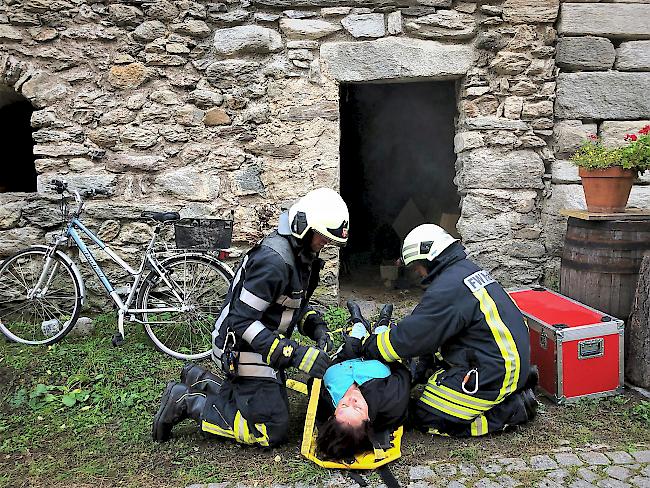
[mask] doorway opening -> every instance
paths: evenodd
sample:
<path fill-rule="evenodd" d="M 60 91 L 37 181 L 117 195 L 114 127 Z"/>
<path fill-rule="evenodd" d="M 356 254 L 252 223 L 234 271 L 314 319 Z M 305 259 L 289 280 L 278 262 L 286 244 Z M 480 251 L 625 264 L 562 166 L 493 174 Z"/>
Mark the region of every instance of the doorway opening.
<path fill-rule="evenodd" d="M 2 167 L 0 171 L 0 192 L 36 192 L 37 188 L 36 178 L 35 159 L 33 149 L 34 143 L 32 137 L 31 116 L 34 109 L 30 102 L 23 96 L 6 86 L 0 86 L 0 146 L 4 150 Z"/>
<path fill-rule="evenodd" d="M 454 151 L 455 119 L 457 112 L 455 81 L 428 81 L 401 83 L 352 83 L 340 85 L 341 139 L 340 147 L 341 163 L 341 194 L 350 209 L 350 234 L 348 245 L 342 250 L 340 280 L 343 289 L 353 284 L 384 287 L 388 289 L 405 288 L 413 285 L 413 278 L 399 274 L 395 262 L 400 256 L 401 242 L 408 232 L 421 223 L 436 223 L 456 235 L 460 198 L 454 182 L 456 157 Z"/>

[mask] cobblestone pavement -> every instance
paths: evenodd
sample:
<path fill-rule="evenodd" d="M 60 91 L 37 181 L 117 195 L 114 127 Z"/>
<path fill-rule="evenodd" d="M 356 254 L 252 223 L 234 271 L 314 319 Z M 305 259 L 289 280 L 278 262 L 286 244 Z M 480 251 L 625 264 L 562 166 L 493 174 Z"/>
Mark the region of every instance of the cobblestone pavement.
<path fill-rule="evenodd" d="M 547 488 L 587 488 L 591 487 L 614 488 L 650 488 L 650 450 L 641 450 L 629 453 L 623 451 L 593 450 L 573 450 L 567 448 L 564 452 L 516 458 L 492 458 L 482 462 L 435 462 L 409 467 L 408 472 L 408 480 L 400 479 L 403 487 L 414 488 L 443 487 L 450 488 L 505 488 L 524 487 Z M 359 486 L 338 472 L 334 472 L 331 477 L 320 485 L 329 488 L 354 488 Z M 243 483 L 190 484 L 187 488 L 252 488 Z M 315 485 L 297 483 L 293 485 L 271 485 L 275 488 L 308 488 Z M 370 487 L 385 488 L 385 485 L 369 482 Z"/>

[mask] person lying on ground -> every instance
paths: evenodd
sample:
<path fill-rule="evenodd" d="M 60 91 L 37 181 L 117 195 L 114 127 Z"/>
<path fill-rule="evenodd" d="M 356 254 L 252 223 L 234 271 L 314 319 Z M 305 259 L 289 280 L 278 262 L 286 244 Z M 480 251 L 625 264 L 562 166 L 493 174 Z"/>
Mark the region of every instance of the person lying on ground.
<path fill-rule="evenodd" d="M 336 359 L 323 375 L 323 385 L 317 412 L 317 420 L 320 426 L 317 441 L 318 448 L 325 457 L 334 460 L 349 460 L 359 453 L 370 451 L 375 447 L 387 448 L 392 432 L 406 421 L 411 379 L 408 369 L 399 363 L 387 365 L 378 360 Z M 246 407 L 245 402 L 249 397 L 244 397 L 238 389 L 250 387 L 250 380 L 246 378 L 229 381 L 196 364 L 188 363 L 182 368 L 179 383 L 171 382 L 172 390 L 184 391 L 183 396 L 172 402 L 170 394 L 164 395 L 153 425 L 154 440 L 170 439 L 172 426 L 187 418 L 191 418 L 201 424 L 202 430 L 249 444 L 260 444 L 261 436 L 276 431 L 283 423 L 283 411 L 278 412 L 280 422 L 275 419 L 272 405 L 268 405 L 264 412 L 265 418 L 258 417 L 262 411 L 258 408 L 256 420 L 265 420 L 254 425 L 255 431 L 251 430 L 248 422 L 237 409 Z M 204 411 L 208 406 L 223 414 L 222 425 L 215 433 L 205 428 Z M 391 307 L 383 309 L 375 330 L 379 333 L 388 328 Z M 357 321 L 352 333 L 359 338 L 369 335 L 364 324 Z M 268 383 L 257 382 L 255 387 L 263 389 Z"/>
<path fill-rule="evenodd" d="M 287 441 L 289 416 L 285 380 L 285 369 L 293 366 L 316 378 L 322 377 L 330 363 L 326 350 L 334 348 L 323 318 L 309 306 L 309 301 L 319 282 L 319 274 L 324 264 L 318 255 L 326 244 L 344 246 L 348 238 L 349 215 L 347 206 L 339 194 L 329 188 L 319 188 L 308 193 L 281 215 L 277 229 L 246 253 L 230 286 L 226 300 L 212 334 L 213 344 L 212 358 L 227 377 L 217 390 L 196 391 L 190 387 L 203 372 L 193 375 L 190 367 L 181 382 L 170 382 L 165 390 L 151 430 L 155 441 L 169 440 L 173 425 L 188 417 L 198 420 L 203 432 L 234 439 L 241 443 L 274 446 Z M 296 325 L 302 334 L 316 341 L 317 347 L 301 345 L 290 338 Z M 211 386 L 211 380 L 196 385 Z"/>
<path fill-rule="evenodd" d="M 355 337 L 346 338 L 346 346 L 355 356 L 392 362 L 418 357 L 430 358 L 431 375 L 427 375 L 424 391 L 411 405 L 410 420 L 417 429 L 431 433 L 458 436 L 480 436 L 531 421 L 536 413 L 537 403 L 532 389 L 537 382 L 537 372 L 530 364 L 530 347 L 528 330 L 521 313 L 510 297 L 493 277 L 468 259 L 463 246 L 443 229 L 435 224 L 425 224 L 415 228 L 406 236 L 402 248 L 402 261 L 420 276 L 427 288 L 421 300 L 412 313 L 389 330 L 371 336 L 363 342 Z"/>
<path fill-rule="evenodd" d="M 331 460 L 346 461 L 353 459 L 355 455 L 365 452 L 372 452 L 375 447 L 386 449 L 390 442 L 390 435 L 406 421 L 409 401 L 411 377 L 408 369 L 399 363 L 386 364 L 378 360 L 345 359 L 345 351 L 340 351 L 323 377 L 323 384 L 316 416 L 318 425 L 317 448 L 324 457 Z M 361 339 L 368 335 L 366 326 L 362 324 L 362 318 L 357 305 L 348 302 L 354 324 L 351 334 Z M 383 307 L 379 319 L 375 325 L 374 333 L 381 333 L 389 328 L 392 305 Z"/>

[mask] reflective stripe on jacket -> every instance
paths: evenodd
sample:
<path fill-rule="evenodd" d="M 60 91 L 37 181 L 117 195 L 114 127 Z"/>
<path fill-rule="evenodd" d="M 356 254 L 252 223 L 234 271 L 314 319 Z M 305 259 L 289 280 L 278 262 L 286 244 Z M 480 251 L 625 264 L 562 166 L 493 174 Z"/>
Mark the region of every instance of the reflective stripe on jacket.
<path fill-rule="evenodd" d="M 392 361 L 440 352 L 448 367 L 437 372 L 430 379 L 419 401 L 444 417 L 457 420 L 470 421 L 489 409 L 523 386 L 529 373 L 529 335 L 521 313 L 502 287 L 487 273 L 467 258 L 463 246 L 456 242 L 435 259 L 435 266 L 425 281 L 429 285 L 416 309 L 395 327 L 367 340 L 364 345 L 364 356 Z M 470 374 L 464 392 L 462 385 L 467 374 L 475 368 L 479 375 Z M 476 376 L 478 376 L 478 389 L 474 391 Z"/>
<path fill-rule="evenodd" d="M 287 216 L 283 214 L 279 231 L 274 231 L 245 255 L 230 286 L 226 301 L 216 322 L 213 334 L 213 358 L 219 365 L 229 331 L 233 333 L 236 343 L 234 349 L 239 352 L 238 363 L 238 375 L 277 379 L 277 371 L 269 367 L 269 361 L 277 343 L 278 333 L 289 338 L 295 326 L 309 310 L 308 301 L 317 285 L 322 262 L 317 256 L 304 250 L 296 239 L 281 232 L 288 227 Z M 234 340 L 232 336 L 227 341 Z"/>

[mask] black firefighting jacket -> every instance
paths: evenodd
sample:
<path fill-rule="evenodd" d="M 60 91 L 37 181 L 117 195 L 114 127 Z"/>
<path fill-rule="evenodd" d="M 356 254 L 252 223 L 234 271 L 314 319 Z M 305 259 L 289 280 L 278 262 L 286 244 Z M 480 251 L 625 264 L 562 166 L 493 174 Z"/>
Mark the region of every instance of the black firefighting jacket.
<path fill-rule="evenodd" d="M 529 374 L 530 345 L 528 331 L 520 311 L 505 291 L 489 274 L 467 258 L 463 245 L 455 242 L 434 260 L 434 267 L 423 283 L 429 285 L 421 300 L 412 313 L 388 331 L 370 337 L 363 345 L 363 356 L 391 361 L 438 353 L 442 355 L 445 365 L 430 378 L 420 400 L 427 408 L 450 420 L 469 422 L 502 401 L 505 397 L 523 387 Z"/>
<path fill-rule="evenodd" d="M 289 338 L 294 328 L 310 310 L 308 302 L 318 283 L 323 261 L 291 235 L 287 212 L 281 215 L 278 229 L 262 240 L 245 255 L 230 286 L 227 297 L 213 332 L 213 359 L 220 365 L 225 346 L 238 352 L 238 375 L 279 380 L 277 368 L 269 367 L 270 360 L 278 341 L 279 334 Z M 300 332 L 313 338 L 313 327 L 304 326 L 307 330 L 300 327 Z"/>

